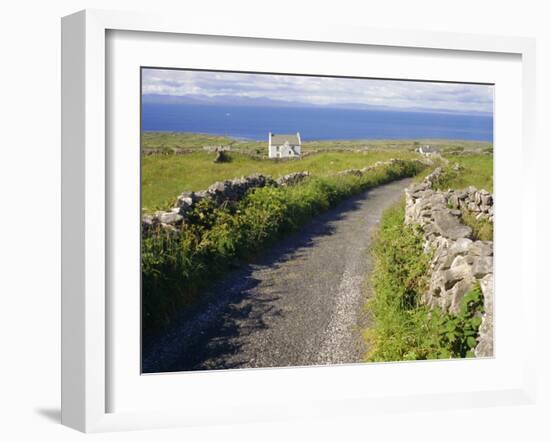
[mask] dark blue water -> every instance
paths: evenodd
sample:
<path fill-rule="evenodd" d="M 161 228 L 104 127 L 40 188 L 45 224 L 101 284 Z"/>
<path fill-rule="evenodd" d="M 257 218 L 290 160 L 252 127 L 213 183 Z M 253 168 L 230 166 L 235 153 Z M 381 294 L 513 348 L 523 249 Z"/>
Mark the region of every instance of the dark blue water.
<path fill-rule="evenodd" d="M 205 133 L 257 140 L 265 140 L 269 131 L 276 133 L 291 133 L 300 132 L 303 140 L 338 139 L 417 139 L 427 138 L 493 141 L 493 116 L 416 112 L 336 109 L 322 108 L 221 106 L 203 105 L 142 103 L 142 130 L 147 131 L 175 131 Z"/>

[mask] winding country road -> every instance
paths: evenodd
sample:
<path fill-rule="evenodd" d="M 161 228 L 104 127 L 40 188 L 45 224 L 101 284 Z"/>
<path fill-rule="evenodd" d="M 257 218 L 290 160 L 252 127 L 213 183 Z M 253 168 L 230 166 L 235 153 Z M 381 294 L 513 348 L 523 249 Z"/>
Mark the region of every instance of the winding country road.
<path fill-rule="evenodd" d="M 364 281 L 372 266 L 368 249 L 383 210 L 399 200 L 411 179 L 404 179 L 378 187 L 348 200 L 314 220 L 270 249 L 259 261 L 231 273 L 210 290 L 210 303 L 177 319 L 168 332 L 143 351 L 142 371 L 146 373 L 172 371 L 238 368 L 295 366 L 360 362 L 365 351 L 360 334 L 366 320 L 363 308 L 365 297 Z"/>

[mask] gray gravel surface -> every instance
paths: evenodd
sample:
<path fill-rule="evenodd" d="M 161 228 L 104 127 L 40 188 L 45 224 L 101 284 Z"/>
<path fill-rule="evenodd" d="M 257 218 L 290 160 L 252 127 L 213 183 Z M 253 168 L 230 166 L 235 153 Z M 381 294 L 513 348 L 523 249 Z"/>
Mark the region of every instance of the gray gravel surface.
<path fill-rule="evenodd" d="M 210 302 L 180 316 L 165 334 L 147 345 L 143 352 L 142 369 L 145 373 L 191 370 L 297 366 L 361 362 L 365 349 L 360 333 L 367 321 L 363 307 L 365 299 L 365 279 L 371 269 L 371 260 L 367 251 L 383 210 L 399 200 L 411 179 L 404 179 L 373 189 L 342 203 L 269 249 L 258 262 L 246 266 L 229 274 L 209 291 Z"/>

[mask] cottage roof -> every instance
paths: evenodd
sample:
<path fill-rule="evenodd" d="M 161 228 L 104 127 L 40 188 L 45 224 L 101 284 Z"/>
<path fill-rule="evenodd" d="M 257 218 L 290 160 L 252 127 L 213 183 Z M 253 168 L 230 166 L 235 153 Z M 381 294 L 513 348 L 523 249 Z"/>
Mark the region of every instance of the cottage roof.
<path fill-rule="evenodd" d="M 429 146 L 422 146 L 422 148 L 421 148 L 424 153 L 438 153 L 439 151 L 435 147 Z"/>
<path fill-rule="evenodd" d="M 297 134 L 276 134 L 270 133 L 271 140 L 271 144 L 276 145 L 282 145 L 286 142 L 291 145 L 297 145 L 301 144 Z"/>

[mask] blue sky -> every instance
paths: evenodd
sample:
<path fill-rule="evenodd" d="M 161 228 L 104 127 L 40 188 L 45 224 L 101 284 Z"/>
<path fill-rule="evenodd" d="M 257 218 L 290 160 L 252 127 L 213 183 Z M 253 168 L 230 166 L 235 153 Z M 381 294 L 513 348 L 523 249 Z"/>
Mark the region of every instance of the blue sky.
<path fill-rule="evenodd" d="M 221 104 L 249 104 L 273 106 L 316 106 L 353 108 L 357 109 L 375 107 L 387 108 L 395 110 L 473 113 L 493 113 L 493 87 L 485 85 L 459 84 L 386 80 L 355 79 L 279 75 L 251 74 L 199 71 L 144 69 L 142 74 L 142 92 L 145 98 L 154 99 L 158 101 Z"/>

